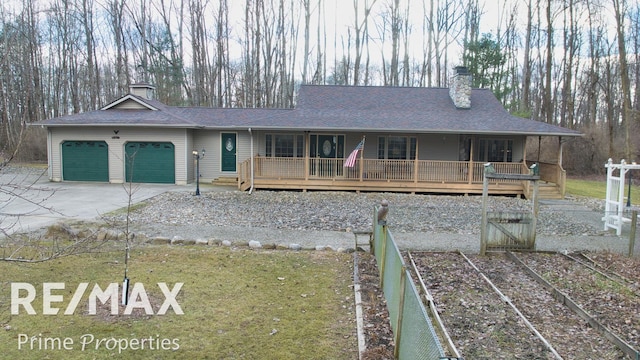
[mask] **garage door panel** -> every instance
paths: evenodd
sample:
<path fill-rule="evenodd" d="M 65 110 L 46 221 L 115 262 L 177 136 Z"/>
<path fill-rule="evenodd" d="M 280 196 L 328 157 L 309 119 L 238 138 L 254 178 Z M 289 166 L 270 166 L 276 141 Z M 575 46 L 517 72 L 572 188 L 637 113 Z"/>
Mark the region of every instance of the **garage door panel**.
<path fill-rule="evenodd" d="M 109 182 L 108 156 L 108 145 L 103 141 L 65 141 L 62 145 L 63 180 L 72 181 L 92 181 Z"/>
<path fill-rule="evenodd" d="M 168 142 L 131 142 L 126 144 L 125 149 L 126 163 L 125 180 L 128 182 L 141 183 L 175 183 L 175 149 L 173 144 Z"/>

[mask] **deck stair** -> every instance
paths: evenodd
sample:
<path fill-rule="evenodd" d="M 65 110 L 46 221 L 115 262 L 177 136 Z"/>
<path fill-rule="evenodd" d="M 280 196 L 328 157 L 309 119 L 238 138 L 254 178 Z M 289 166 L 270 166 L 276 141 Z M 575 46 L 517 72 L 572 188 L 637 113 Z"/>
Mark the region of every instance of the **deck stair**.
<path fill-rule="evenodd" d="M 222 177 L 222 176 L 215 179 L 211 182 L 213 185 L 228 186 L 237 186 L 238 184 L 238 178 L 234 176 L 230 176 Z"/>
<path fill-rule="evenodd" d="M 543 181 L 539 181 L 539 199 L 559 200 L 564 198 L 561 192 L 560 187 L 556 184 Z M 529 194 L 526 194 L 528 198 L 532 198 L 533 187 L 531 188 Z"/>

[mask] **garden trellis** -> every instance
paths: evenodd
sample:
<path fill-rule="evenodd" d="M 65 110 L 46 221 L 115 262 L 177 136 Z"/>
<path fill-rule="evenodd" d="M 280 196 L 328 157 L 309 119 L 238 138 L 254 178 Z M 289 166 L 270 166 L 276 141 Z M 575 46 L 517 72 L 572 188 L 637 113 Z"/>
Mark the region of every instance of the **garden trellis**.
<path fill-rule="evenodd" d="M 625 222 L 631 222 L 630 218 L 625 217 L 625 203 L 625 182 L 627 178 L 626 174 L 631 170 L 635 170 L 640 169 L 640 165 L 635 163 L 627 164 L 624 159 L 618 164 L 614 164 L 610 158 L 605 166 L 607 169 L 607 181 L 604 216 L 602 219 L 604 222 L 604 230 L 615 229 L 618 236 L 620 236 L 622 231 L 622 227 Z M 628 198 L 627 205 L 630 205 L 630 199 Z"/>

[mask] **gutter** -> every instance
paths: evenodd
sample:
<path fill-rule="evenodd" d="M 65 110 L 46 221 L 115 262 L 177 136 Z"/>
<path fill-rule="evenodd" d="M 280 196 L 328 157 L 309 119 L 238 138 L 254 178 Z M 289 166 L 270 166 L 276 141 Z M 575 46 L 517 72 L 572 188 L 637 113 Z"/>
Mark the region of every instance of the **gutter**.
<path fill-rule="evenodd" d="M 249 190 L 249 194 L 252 194 L 254 187 L 254 155 L 253 157 L 254 149 L 254 144 L 251 127 L 249 127 L 248 130 L 250 137 L 250 176 L 251 186 Z"/>

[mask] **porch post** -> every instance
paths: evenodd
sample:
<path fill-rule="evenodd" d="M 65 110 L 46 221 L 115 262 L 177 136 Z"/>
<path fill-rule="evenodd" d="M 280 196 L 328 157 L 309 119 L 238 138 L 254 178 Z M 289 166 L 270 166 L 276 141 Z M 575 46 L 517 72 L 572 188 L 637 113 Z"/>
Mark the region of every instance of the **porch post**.
<path fill-rule="evenodd" d="M 562 140 L 562 136 L 558 137 L 559 141 L 559 147 L 557 163 L 561 168 L 563 165 L 563 153 L 564 143 Z"/>
<path fill-rule="evenodd" d="M 419 155 L 419 138 L 420 137 L 416 136 L 416 150 L 414 162 L 414 172 L 413 176 L 414 178 L 414 183 L 416 183 L 417 185 L 418 179 L 418 171 L 419 161 L 418 163 Z"/>
<path fill-rule="evenodd" d="M 250 184 L 249 194 L 251 194 L 253 190 L 254 186 L 255 176 L 255 158 L 256 156 L 254 152 L 254 140 L 252 130 L 251 128 L 248 128 L 248 130 L 250 138 L 250 170 L 249 168 L 250 174 L 249 173 L 250 179 Z"/>
<path fill-rule="evenodd" d="M 363 181 L 364 169 L 364 142 L 363 145 L 359 155 L 360 155 L 360 159 L 359 176 L 359 181 L 361 182 Z M 363 137 L 362 141 L 365 141 L 366 143 L 366 135 L 363 135 Z"/>
<path fill-rule="evenodd" d="M 305 158 L 304 168 L 305 180 L 309 180 L 309 170 L 310 142 L 310 136 L 309 131 L 305 132 L 305 155 L 304 160 Z"/>
<path fill-rule="evenodd" d="M 538 150 L 536 162 L 540 163 L 541 147 L 541 136 L 538 136 Z"/>
<path fill-rule="evenodd" d="M 469 155 L 468 172 L 467 177 L 468 175 L 468 185 L 472 184 L 473 176 L 473 171 L 474 165 L 473 167 L 474 150 L 475 136 L 471 136 L 470 139 L 470 151 Z"/>

